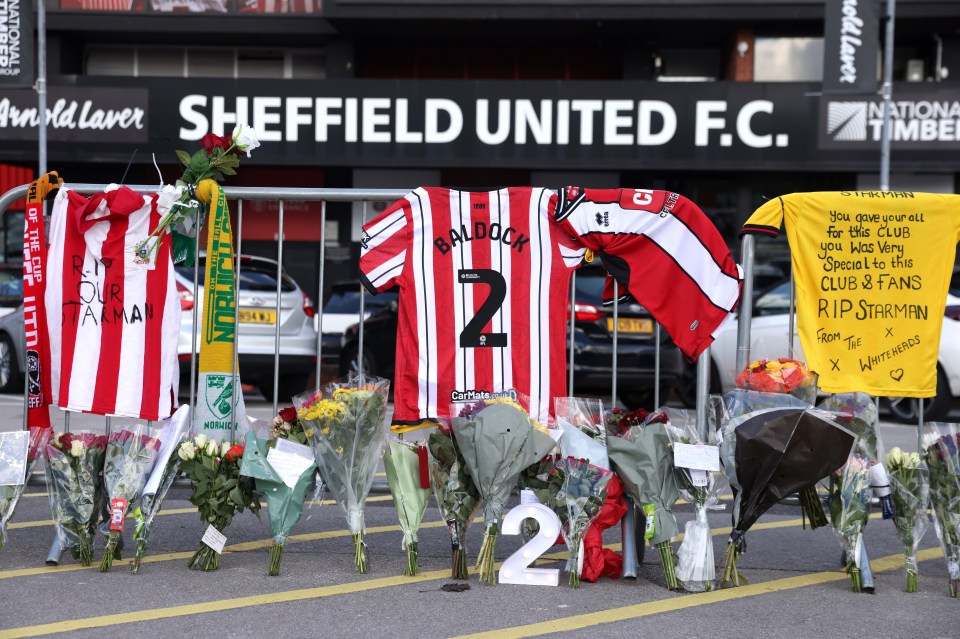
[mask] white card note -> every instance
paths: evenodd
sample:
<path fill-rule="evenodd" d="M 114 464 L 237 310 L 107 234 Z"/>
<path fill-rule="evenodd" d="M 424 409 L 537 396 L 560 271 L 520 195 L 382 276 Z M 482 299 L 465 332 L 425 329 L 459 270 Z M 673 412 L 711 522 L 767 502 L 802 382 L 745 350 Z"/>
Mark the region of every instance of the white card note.
<path fill-rule="evenodd" d="M 720 466 L 719 447 L 712 445 L 696 445 L 677 443 L 674 448 L 675 458 L 674 462 L 676 467 L 688 468 L 707 471 L 720 471 Z"/>
<path fill-rule="evenodd" d="M 315 461 L 312 448 L 281 438 L 277 438 L 275 447 L 270 450 L 267 455 L 267 461 L 288 487 L 293 488 L 299 478 Z"/>

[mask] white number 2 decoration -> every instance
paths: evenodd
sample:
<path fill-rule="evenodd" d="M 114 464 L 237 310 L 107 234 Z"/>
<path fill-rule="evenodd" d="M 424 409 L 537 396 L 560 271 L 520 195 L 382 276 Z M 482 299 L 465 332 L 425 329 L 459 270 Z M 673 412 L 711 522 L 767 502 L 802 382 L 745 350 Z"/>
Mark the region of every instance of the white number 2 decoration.
<path fill-rule="evenodd" d="M 499 583 L 533 585 L 558 586 L 559 578 L 559 570 L 528 567 L 554 544 L 560 532 L 560 520 L 552 510 L 539 503 L 532 503 L 518 506 L 509 511 L 504 518 L 502 528 L 502 535 L 516 535 L 520 533 L 520 526 L 524 519 L 533 518 L 539 523 L 539 531 L 537 535 L 505 560 L 499 572 Z"/>

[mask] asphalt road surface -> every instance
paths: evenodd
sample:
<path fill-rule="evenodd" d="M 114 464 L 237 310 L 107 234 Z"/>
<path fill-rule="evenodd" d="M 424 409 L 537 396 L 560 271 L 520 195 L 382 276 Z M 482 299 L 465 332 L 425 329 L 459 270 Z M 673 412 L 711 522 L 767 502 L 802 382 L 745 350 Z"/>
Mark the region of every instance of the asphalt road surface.
<path fill-rule="evenodd" d="M 245 512 L 226 530 L 227 544 L 219 572 L 188 571 L 186 565 L 204 530 L 185 488 L 173 488 L 155 522 L 147 558 L 140 575 L 131 575 L 126 559 L 116 563 L 111 574 L 80 566 L 66 554 L 59 567 L 43 565 L 54 532 L 43 481 L 31 483 L 8 527 L 7 545 L 0 553 L 0 638 L 36 636 L 96 637 L 131 636 L 317 637 L 412 637 L 643 636 L 663 638 L 766 637 L 846 638 L 873 634 L 887 638 L 960 638 L 960 601 L 948 598 L 946 565 L 932 526 L 920 544 L 919 593 L 905 594 L 902 549 L 891 522 L 874 518 L 864 533 L 876 581 L 876 594 L 854 594 L 840 565 L 840 540 L 829 526 L 813 531 L 802 526 L 799 507 L 780 505 L 766 513 L 748 534 L 748 550 L 739 563 L 749 585 L 697 594 L 666 591 L 657 552 L 647 550 L 636 579 L 603 580 L 572 590 L 561 572 L 560 587 L 498 585 L 485 587 L 472 575 L 467 592 L 440 591 L 449 580 L 450 547 L 448 534 L 431 499 L 420 535 L 421 576 L 402 577 L 405 560 L 395 509 L 388 493 L 372 494 L 365 509 L 370 573 L 358 576 L 353 563 L 353 547 L 342 511 L 326 495 L 308 505 L 287 544 L 280 577 L 266 576 L 271 533 L 265 509 L 260 520 Z M 723 511 L 710 513 L 716 560 L 720 560 L 730 529 L 730 499 Z M 916 449 L 916 428 L 883 423 L 884 445 Z M 0 397 L 1 430 L 19 428 L 18 397 Z M 544 554 L 538 567 L 563 569 L 567 554 L 561 545 Z M 501 536 L 496 546 L 498 563 L 522 546 L 519 537 Z M 475 523 L 467 535 L 471 562 L 479 548 L 483 524 Z M 267 418 L 273 407 L 251 398 L 250 411 Z M 675 507 L 680 529 L 693 515 L 690 505 Z M 606 533 L 604 542 L 619 551 L 620 533 L 618 528 Z M 81 417 L 71 427 L 95 428 L 102 418 Z M 103 545 L 102 537 L 95 548 L 98 562 Z"/>

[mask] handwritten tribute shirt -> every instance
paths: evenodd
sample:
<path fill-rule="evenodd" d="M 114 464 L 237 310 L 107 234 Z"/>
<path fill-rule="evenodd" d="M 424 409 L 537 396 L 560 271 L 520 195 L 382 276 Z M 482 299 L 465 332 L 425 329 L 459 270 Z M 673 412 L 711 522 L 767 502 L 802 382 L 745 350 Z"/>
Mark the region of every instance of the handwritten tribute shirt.
<path fill-rule="evenodd" d="M 566 395 L 565 320 L 571 271 L 578 267 L 586 251 L 551 221 L 553 193 L 542 188 L 512 187 L 483 193 L 423 186 L 411 192 L 364 226 L 360 267 L 362 284 L 373 294 L 398 284 L 400 292 L 394 388 L 394 424 L 411 424 L 448 415 L 451 401 L 475 401 L 488 393 L 514 389 L 529 396 L 531 415 L 545 422 L 553 406 L 552 397 Z"/>
<path fill-rule="evenodd" d="M 717 330 L 731 318 L 740 296 L 740 272 L 718 230 L 698 206 L 684 196 L 672 192 L 640 189 L 585 189 L 567 186 L 557 204 L 555 218 L 567 232 L 579 238 L 586 246 L 599 254 L 607 270 L 621 284 L 621 293 L 629 293 L 662 324 L 680 350 L 693 361 L 710 345 Z M 604 295 L 612 294 L 612 286 L 608 286 Z"/>
<path fill-rule="evenodd" d="M 154 258 L 145 259 L 134 250 L 159 223 L 161 215 L 157 207 L 158 195 L 142 195 L 124 187 L 88 198 L 62 187 L 52 207 L 45 299 L 51 351 L 51 395 L 54 404 L 69 410 L 156 420 L 168 417 L 175 406 L 179 371 L 177 355 L 181 310 L 174 278 L 169 234 L 164 235 Z"/>
<path fill-rule="evenodd" d="M 797 295 L 797 321 L 800 340 L 810 368 L 818 372 L 820 386 L 830 393 L 860 391 L 882 396 L 929 397 L 936 394 L 936 366 L 945 302 L 960 232 L 960 196 L 908 192 L 844 191 L 791 194 L 769 200 L 750 216 L 741 232 L 776 236 L 784 220 L 791 252 Z"/>

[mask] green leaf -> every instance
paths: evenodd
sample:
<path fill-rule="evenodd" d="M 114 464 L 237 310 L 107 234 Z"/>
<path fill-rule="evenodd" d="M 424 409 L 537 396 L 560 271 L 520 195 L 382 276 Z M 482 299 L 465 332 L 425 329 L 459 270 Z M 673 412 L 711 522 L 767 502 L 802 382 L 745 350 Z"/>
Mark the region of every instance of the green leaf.
<path fill-rule="evenodd" d="M 189 167 L 195 174 L 202 174 L 209 168 L 209 161 L 205 151 L 200 148 L 191 158 Z"/>
<path fill-rule="evenodd" d="M 220 172 L 225 175 L 236 175 L 236 171 L 232 167 L 225 165 L 219 167 Z"/>
<path fill-rule="evenodd" d="M 176 150 L 176 154 L 181 162 L 185 167 L 190 167 L 191 157 L 187 152 L 180 150 Z"/>

